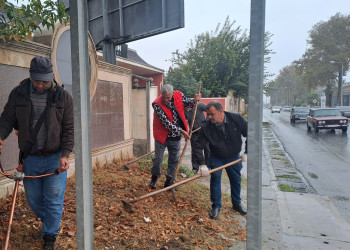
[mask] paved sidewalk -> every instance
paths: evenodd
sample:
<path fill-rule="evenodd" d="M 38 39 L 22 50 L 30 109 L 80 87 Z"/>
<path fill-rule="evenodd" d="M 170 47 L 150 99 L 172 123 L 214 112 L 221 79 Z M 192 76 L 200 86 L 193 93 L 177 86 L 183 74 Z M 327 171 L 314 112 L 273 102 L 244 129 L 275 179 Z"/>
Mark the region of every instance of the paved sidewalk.
<path fill-rule="evenodd" d="M 350 225 L 341 216 L 336 208 L 328 197 L 315 194 L 312 192 L 307 193 L 303 192 L 283 192 L 279 190 L 279 184 L 274 171 L 270 151 L 265 141 L 263 141 L 262 178 L 262 249 L 299 249 L 303 250 L 326 249 L 324 250 L 335 249 L 350 249 Z M 190 155 L 191 149 L 189 145 L 186 151 L 182 164 L 191 167 Z M 242 187 L 242 199 L 246 207 L 246 187 Z M 229 184 L 223 182 L 222 191 L 230 193 Z M 247 164 L 243 163 L 242 175 L 247 176 Z M 204 178 L 199 180 L 209 186 L 209 178 Z M 245 246 L 240 244 L 230 249 L 245 249 Z M 241 216 L 243 223 L 247 221 Z"/>
<path fill-rule="evenodd" d="M 262 193 L 262 249 L 345 249 L 350 249 L 350 226 L 340 214 L 328 197 L 311 193 L 285 192 L 280 191 L 278 187 L 278 182 L 275 176 L 269 151 L 264 140 L 263 140 L 263 153 L 262 182 L 263 186 Z"/>

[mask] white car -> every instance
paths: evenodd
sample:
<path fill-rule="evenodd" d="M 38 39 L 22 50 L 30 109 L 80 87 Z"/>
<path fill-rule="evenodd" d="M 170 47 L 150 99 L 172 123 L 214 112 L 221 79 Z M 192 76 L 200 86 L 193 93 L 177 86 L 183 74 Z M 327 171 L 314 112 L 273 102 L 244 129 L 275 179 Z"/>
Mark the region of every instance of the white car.
<path fill-rule="evenodd" d="M 273 106 L 271 109 L 271 113 L 280 113 L 281 109 L 281 106 Z"/>
<path fill-rule="evenodd" d="M 284 106 L 283 109 L 285 112 L 289 112 L 291 109 L 291 107 L 289 106 Z"/>

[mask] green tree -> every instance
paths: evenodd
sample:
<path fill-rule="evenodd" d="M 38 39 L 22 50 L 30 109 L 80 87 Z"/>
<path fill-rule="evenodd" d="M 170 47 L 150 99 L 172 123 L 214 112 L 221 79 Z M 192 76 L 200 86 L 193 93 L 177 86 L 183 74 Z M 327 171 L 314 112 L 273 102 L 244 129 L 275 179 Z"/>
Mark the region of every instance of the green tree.
<path fill-rule="evenodd" d="M 206 97 L 219 96 L 226 96 L 231 89 L 236 97 L 246 98 L 248 90 L 249 44 L 249 37 L 242 31 L 240 27 L 234 27 L 235 21 L 231 22 L 228 16 L 222 27 L 218 24 L 215 31 L 203 33 L 194 37 L 196 39 L 190 41 L 188 48 L 184 53 L 180 53 L 178 50 L 174 52 L 171 61 L 173 66 L 167 75 L 166 80 L 172 79 L 172 84 L 176 85 L 181 89 L 193 89 L 193 87 L 185 85 L 194 84 L 190 81 L 185 81 L 177 83 L 174 82 L 175 78 L 173 74 L 183 75 L 192 79 L 195 84 L 202 83 L 202 96 Z M 267 40 L 271 36 L 267 35 Z M 271 52 L 266 51 L 267 54 Z"/>
<path fill-rule="evenodd" d="M 285 67 L 280 70 L 279 74 L 274 81 L 269 82 L 265 89 L 267 95 L 271 97 L 271 101 L 273 105 L 283 105 L 298 106 L 302 106 L 307 104 L 307 92 L 305 87 L 302 83 L 302 79 L 294 65 L 290 65 Z"/>
<path fill-rule="evenodd" d="M 326 87 L 326 102 L 330 105 L 331 91 L 335 82 L 339 80 L 340 69 L 339 64 L 331 64 L 330 61 L 334 61 L 343 63 L 343 76 L 349 68 L 350 58 L 350 15 L 343 15 L 338 13 L 333 16 L 327 21 L 322 21 L 313 26 L 312 30 L 310 32 L 308 43 L 309 47 L 303 55 L 301 59 L 295 62 L 298 64 L 299 69 L 303 74 L 303 78 L 309 89 L 314 89 L 319 86 Z M 338 89 L 338 103 L 340 99 L 340 89 Z"/>
<path fill-rule="evenodd" d="M 28 4 L 21 4 L 21 6 L 16 6 L 7 0 L 0 0 L 0 40 L 7 42 L 12 39 L 19 41 L 27 39 L 31 37 L 33 31 L 37 29 L 41 31 L 41 27 L 45 27 L 49 29 L 54 29 L 56 21 L 67 23 L 68 16 L 65 12 L 64 3 L 53 0 L 47 0 L 43 1 L 37 0 L 28 0 Z M 14 0 L 18 4 L 20 0 Z"/>

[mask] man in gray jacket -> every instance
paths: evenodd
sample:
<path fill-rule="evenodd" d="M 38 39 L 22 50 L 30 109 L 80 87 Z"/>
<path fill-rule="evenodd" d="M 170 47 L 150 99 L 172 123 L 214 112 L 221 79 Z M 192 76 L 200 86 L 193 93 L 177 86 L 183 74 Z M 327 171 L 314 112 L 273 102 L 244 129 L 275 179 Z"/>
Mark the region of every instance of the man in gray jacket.
<path fill-rule="evenodd" d="M 36 176 L 56 172 L 57 174 L 41 178 L 29 179 L 31 178 L 24 178 L 23 182 L 28 203 L 31 208 L 42 222 L 42 233 L 44 241 L 44 249 L 54 249 L 54 243 L 58 234 L 63 208 L 63 202 L 66 185 L 67 173 L 66 171 L 69 167 L 68 159 L 69 155 L 73 149 L 74 141 L 73 104 L 71 95 L 55 82 L 52 67 L 50 59 L 39 56 L 32 59 L 30 66 L 30 78 L 24 80 L 10 92 L 8 101 L 0 118 L 0 139 L 6 139 L 15 127 L 18 132 L 18 143 L 20 151 L 20 165 L 23 161 L 23 171 L 26 176 Z M 38 122 L 37 135 L 34 131 Z M 1 142 L 0 152 L 3 146 Z M 43 120 L 42 124 L 39 120 Z"/>

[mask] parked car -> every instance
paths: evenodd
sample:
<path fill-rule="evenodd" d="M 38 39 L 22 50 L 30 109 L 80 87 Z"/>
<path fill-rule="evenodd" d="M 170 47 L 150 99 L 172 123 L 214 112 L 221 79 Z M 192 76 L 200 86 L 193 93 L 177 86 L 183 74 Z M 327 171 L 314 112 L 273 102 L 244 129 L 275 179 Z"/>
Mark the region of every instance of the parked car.
<path fill-rule="evenodd" d="M 309 108 L 307 107 L 292 107 L 290 113 L 290 121 L 293 123 L 295 123 L 296 120 L 306 120 L 307 116 L 309 113 Z"/>
<path fill-rule="evenodd" d="M 271 113 L 280 113 L 281 109 L 281 106 L 273 106 L 271 109 Z"/>
<path fill-rule="evenodd" d="M 291 109 L 291 107 L 289 106 L 284 106 L 283 109 L 285 112 L 289 112 Z"/>
<path fill-rule="evenodd" d="M 350 118 L 350 106 L 338 106 L 335 108 L 338 108 L 343 116 L 346 116 L 344 117 Z"/>
<path fill-rule="evenodd" d="M 344 132 L 347 132 L 348 124 L 348 120 L 346 117 L 342 116 L 340 110 L 336 108 L 320 108 L 314 109 L 314 108 L 309 110 L 311 111 L 307 117 L 306 125 L 307 123 L 307 130 L 310 131 L 312 126 L 313 129 L 314 127 L 315 132 L 318 133 L 320 129 L 340 129 Z"/>

